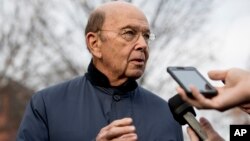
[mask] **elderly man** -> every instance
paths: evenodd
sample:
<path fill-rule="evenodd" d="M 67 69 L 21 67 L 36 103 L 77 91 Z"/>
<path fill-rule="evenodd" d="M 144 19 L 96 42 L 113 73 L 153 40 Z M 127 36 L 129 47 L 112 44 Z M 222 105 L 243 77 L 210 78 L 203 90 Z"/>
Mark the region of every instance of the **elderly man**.
<path fill-rule="evenodd" d="M 169 109 L 167 102 L 145 89 L 139 86 L 136 81 L 144 72 L 145 66 L 148 59 L 148 42 L 155 37 L 150 31 L 148 22 L 144 14 L 137 8 L 129 3 L 117 1 L 103 4 L 92 12 L 85 30 L 86 41 L 88 49 L 92 55 L 92 60 L 85 75 L 52 87 L 40 91 L 34 94 L 27 108 L 18 132 L 17 141 L 87 141 L 91 140 L 102 141 L 106 141 L 110 140 L 115 141 L 134 141 L 138 140 L 145 141 L 151 141 L 155 140 L 162 141 L 182 141 L 183 139 L 181 126 L 174 120 Z"/>

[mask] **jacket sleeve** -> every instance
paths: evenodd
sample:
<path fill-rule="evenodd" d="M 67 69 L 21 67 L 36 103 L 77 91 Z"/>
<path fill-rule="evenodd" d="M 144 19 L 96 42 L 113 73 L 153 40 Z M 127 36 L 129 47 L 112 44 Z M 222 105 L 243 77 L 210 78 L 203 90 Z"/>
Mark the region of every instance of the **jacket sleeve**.
<path fill-rule="evenodd" d="M 16 141 L 48 141 L 49 139 L 48 128 L 45 106 L 44 101 L 42 97 L 42 94 L 36 93 L 38 94 L 33 95 L 29 103 L 28 104 L 19 128 L 18 131 Z"/>

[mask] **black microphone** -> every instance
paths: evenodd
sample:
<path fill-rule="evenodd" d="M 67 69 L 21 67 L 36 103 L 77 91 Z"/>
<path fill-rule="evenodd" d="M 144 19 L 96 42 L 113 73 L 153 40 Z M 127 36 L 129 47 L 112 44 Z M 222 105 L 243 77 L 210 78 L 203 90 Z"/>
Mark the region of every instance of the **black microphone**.
<path fill-rule="evenodd" d="M 179 122 L 180 125 L 183 125 L 188 124 L 195 132 L 199 137 L 202 141 L 203 140 L 207 139 L 207 137 L 205 133 L 201 128 L 201 127 L 199 123 L 195 118 L 196 114 L 192 106 L 189 104 L 183 101 L 179 95 L 180 94 L 176 94 L 176 95 L 169 99 L 168 103 L 171 111 L 175 120 Z"/>

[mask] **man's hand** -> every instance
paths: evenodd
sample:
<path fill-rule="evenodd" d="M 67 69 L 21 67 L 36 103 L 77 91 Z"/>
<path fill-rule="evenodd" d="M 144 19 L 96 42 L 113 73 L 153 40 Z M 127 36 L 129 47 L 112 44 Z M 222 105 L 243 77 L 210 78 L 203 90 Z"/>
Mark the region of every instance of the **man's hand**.
<path fill-rule="evenodd" d="M 239 106 L 241 110 L 242 110 L 247 113 L 250 114 L 250 103 L 246 103 L 248 104 L 243 104 Z"/>
<path fill-rule="evenodd" d="M 224 141 L 224 140 L 213 128 L 207 119 L 202 117 L 201 119 L 200 117 L 200 124 L 202 128 L 206 133 L 208 138 L 204 141 Z M 191 141 L 199 141 L 199 139 L 195 132 L 189 127 L 187 128 L 187 132 L 189 136 Z"/>
<path fill-rule="evenodd" d="M 96 141 L 137 141 L 137 134 L 135 132 L 136 130 L 134 125 L 132 125 L 132 121 L 133 122 L 131 118 L 124 118 L 122 119 L 116 120 L 111 123 L 100 130 L 100 131 L 96 138 Z"/>
<path fill-rule="evenodd" d="M 184 90 L 180 87 L 177 88 L 177 92 L 179 93 L 183 100 L 194 106 L 199 109 L 216 109 L 220 111 L 224 111 L 233 107 L 242 105 L 243 104 L 250 103 L 250 92 L 249 88 L 250 82 L 250 72 L 235 68 L 233 68 L 228 70 L 222 71 L 216 70 L 218 71 L 210 71 L 208 74 L 211 79 L 216 80 L 224 81 L 225 85 L 221 87 L 217 87 L 218 92 L 217 96 L 215 96 L 211 98 L 207 98 L 202 95 L 196 87 L 192 86 L 190 86 L 191 91 L 194 98 L 189 98 L 186 94 Z"/>

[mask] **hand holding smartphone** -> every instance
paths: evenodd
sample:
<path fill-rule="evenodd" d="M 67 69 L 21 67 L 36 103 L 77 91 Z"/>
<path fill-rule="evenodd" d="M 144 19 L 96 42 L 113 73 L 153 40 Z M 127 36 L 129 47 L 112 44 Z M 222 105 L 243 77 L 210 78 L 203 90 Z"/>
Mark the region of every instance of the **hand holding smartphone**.
<path fill-rule="evenodd" d="M 205 97 L 210 98 L 216 95 L 217 95 L 217 90 L 206 80 L 196 68 L 192 67 L 186 67 L 170 66 L 172 67 L 167 67 L 167 71 L 178 84 L 184 89 L 188 96 L 192 98 L 192 93 L 189 87 L 191 86 L 189 85 L 193 85 L 199 89 L 200 93 L 202 93 Z"/>

